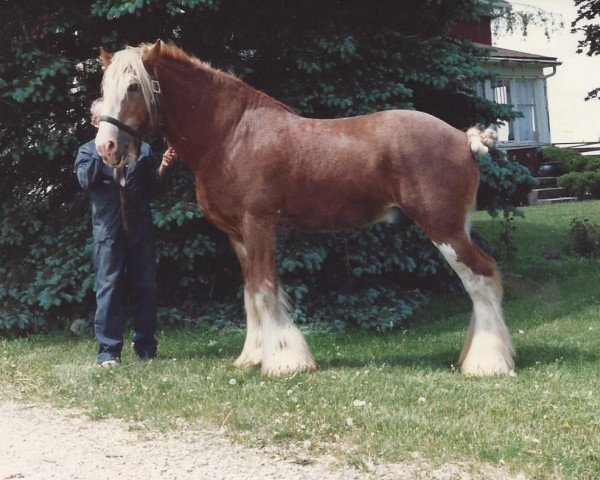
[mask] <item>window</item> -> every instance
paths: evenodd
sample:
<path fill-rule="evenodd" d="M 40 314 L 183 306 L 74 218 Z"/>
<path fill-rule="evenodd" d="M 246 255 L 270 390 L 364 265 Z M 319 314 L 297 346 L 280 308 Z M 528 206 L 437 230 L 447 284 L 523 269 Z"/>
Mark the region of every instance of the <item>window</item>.
<path fill-rule="evenodd" d="M 535 79 L 500 79 L 495 81 L 491 84 L 494 101 L 501 104 L 512 104 L 515 110 L 519 111 L 523 116 L 512 121 L 498 126 L 498 137 L 500 141 L 517 142 L 538 142 L 538 132 L 536 126 L 535 91 Z"/>

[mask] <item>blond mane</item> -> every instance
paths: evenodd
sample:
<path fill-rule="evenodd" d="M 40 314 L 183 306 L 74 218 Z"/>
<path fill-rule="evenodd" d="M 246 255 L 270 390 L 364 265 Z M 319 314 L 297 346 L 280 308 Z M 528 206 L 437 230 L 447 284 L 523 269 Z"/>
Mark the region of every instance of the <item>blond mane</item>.
<path fill-rule="evenodd" d="M 156 94 L 153 88 L 151 76 L 144 66 L 142 59 L 142 54 L 145 46 L 133 47 L 128 46 L 123 50 L 116 52 L 113 56 L 104 74 L 102 82 L 102 94 L 105 99 L 118 92 L 124 92 L 134 78 L 137 82 L 139 82 L 143 98 L 148 111 L 151 114 L 156 101 Z"/>
<path fill-rule="evenodd" d="M 144 53 L 154 46 L 153 44 L 145 43 L 135 47 L 128 46 L 123 50 L 116 52 L 106 70 L 102 82 L 102 91 L 104 99 L 117 92 L 124 92 L 131 82 L 132 78 L 139 82 L 143 98 L 148 111 L 151 115 L 153 108 L 157 101 L 156 94 L 153 88 L 152 77 L 145 67 L 143 61 Z M 171 42 L 166 43 L 162 42 L 159 56 L 202 69 L 208 73 L 218 76 L 223 79 L 229 79 L 236 82 L 248 89 L 264 101 L 274 104 L 288 111 L 292 112 L 290 107 L 262 92 L 257 90 L 233 75 L 214 68 L 208 63 L 202 61 L 195 57 L 188 54 Z"/>

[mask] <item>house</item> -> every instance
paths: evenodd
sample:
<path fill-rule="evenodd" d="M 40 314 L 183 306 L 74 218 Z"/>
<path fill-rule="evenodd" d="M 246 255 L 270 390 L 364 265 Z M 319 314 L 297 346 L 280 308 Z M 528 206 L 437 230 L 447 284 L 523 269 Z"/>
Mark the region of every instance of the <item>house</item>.
<path fill-rule="evenodd" d="M 489 49 L 489 57 L 481 59 L 483 67 L 492 74 L 493 78 L 477 86 L 477 92 L 481 97 L 501 103 L 513 105 L 524 116 L 504 125 L 498 125 L 499 146 L 507 151 L 509 158 L 528 167 L 536 175 L 539 162 L 539 149 L 551 143 L 546 80 L 556 73 L 556 69 L 561 63 L 556 58 L 500 48 L 492 46 L 491 19 L 503 14 L 511 8 L 510 3 L 502 0 L 490 0 L 494 11 L 489 17 L 483 17 L 477 22 L 471 22 L 457 25 L 451 33 L 455 36 L 468 39 L 481 46 Z"/>

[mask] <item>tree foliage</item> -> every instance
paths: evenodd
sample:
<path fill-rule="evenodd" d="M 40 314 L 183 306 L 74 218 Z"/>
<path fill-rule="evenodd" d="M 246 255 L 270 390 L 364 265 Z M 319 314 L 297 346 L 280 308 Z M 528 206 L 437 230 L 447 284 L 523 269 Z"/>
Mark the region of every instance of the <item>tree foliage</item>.
<path fill-rule="evenodd" d="M 274 0 L 47 0 L 43 1 L 3 3 L 0 9 L 4 24 L 0 37 L 0 199 L 3 211 L 0 220 L 0 331 L 28 329 L 61 324 L 76 314 L 89 315 L 94 305 L 90 252 L 89 203 L 77 185 L 71 168 L 77 147 L 95 135 L 87 121 L 90 102 L 99 95 L 101 72 L 96 56 L 100 44 L 110 51 L 160 38 L 174 41 L 186 50 L 279 99 L 305 116 L 337 117 L 393 108 L 414 108 L 434 114 L 460 128 L 514 117 L 510 108 L 474 96 L 474 85 L 487 77 L 477 58 L 485 53 L 469 42 L 449 36 L 453 25 L 486 14 L 490 3 L 482 0 L 416 0 L 368 2 L 364 0 L 339 2 Z M 293 300 L 298 301 L 297 317 L 335 318 L 367 328 L 389 329 L 409 316 L 424 300 L 432 276 L 442 270 L 446 284 L 451 283 L 449 270 L 415 226 L 405 220 L 394 227 L 379 226 L 354 232 L 307 236 L 292 232 L 280 232 L 279 268 Z M 158 229 L 160 300 L 170 321 L 186 318 L 188 312 L 218 324 L 240 320 L 240 272 L 223 234 L 207 223 L 194 203 L 191 175 L 181 168 L 173 174 L 154 206 L 154 222 Z M 508 206 L 516 177 L 514 171 L 488 157 L 483 178 L 492 187 L 493 208 Z M 152 140 L 157 151 L 164 146 L 159 138 Z"/>
<path fill-rule="evenodd" d="M 562 15 L 549 11 L 537 6 L 528 4 L 519 3 L 517 4 L 511 4 L 509 9 L 493 20 L 493 31 L 495 35 L 511 35 L 515 33 L 520 33 L 523 37 L 527 37 L 532 27 L 541 29 L 548 40 L 553 32 L 564 29 L 564 21 Z"/>
<path fill-rule="evenodd" d="M 571 25 L 572 29 L 572 33 L 583 33 L 583 39 L 578 41 L 578 46 L 577 53 L 584 53 L 589 56 L 595 56 L 600 54 L 600 24 L 597 22 L 600 17 L 600 0 L 575 0 L 575 4 L 578 8 L 577 15 Z M 587 93 L 586 100 L 599 97 L 600 93 L 600 86 Z"/>

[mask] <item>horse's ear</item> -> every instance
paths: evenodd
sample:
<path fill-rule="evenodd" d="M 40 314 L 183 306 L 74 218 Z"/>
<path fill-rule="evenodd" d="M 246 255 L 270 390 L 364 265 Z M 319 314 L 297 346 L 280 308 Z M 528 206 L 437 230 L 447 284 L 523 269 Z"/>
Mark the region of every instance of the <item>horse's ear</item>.
<path fill-rule="evenodd" d="M 163 44 L 162 40 L 158 39 L 153 46 L 146 50 L 143 55 L 143 62 L 149 64 L 153 64 L 158 58 L 160 54 Z"/>
<path fill-rule="evenodd" d="M 109 53 L 104 50 L 102 46 L 101 46 L 99 50 L 100 52 L 100 59 L 104 68 L 106 68 L 110 63 L 112 59 L 112 54 Z"/>

